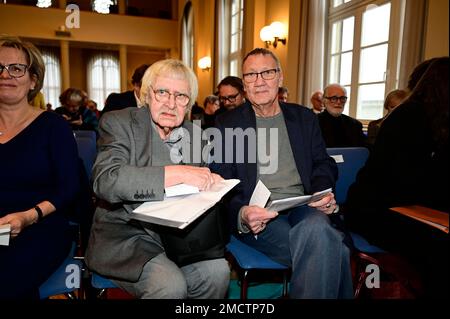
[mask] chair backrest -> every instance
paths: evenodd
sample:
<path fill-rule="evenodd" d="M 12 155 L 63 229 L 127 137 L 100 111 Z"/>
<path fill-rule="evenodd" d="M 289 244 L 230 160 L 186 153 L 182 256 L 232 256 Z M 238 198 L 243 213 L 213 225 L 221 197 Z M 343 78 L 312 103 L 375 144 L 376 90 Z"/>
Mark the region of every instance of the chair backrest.
<path fill-rule="evenodd" d="M 338 171 L 339 175 L 336 184 L 336 190 L 335 194 L 337 203 L 342 204 L 345 202 L 350 185 L 353 184 L 356 179 L 357 174 L 364 165 L 369 155 L 369 149 L 362 147 L 349 147 L 347 148 L 327 148 L 327 152 L 330 156 L 334 158 L 336 162 L 338 167 Z"/>
<path fill-rule="evenodd" d="M 82 276 L 82 261 L 74 259 L 76 246 L 75 242 L 73 242 L 71 249 L 67 257 L 59 267 L 39 288 L 40 299 L 45 299 L 52 296 L 63 294 L 69 294 L 74 292 L 80 288 Z"/>
<path fill-rule="evenodd" d="M 92 168 L 97 154 L 96 145 L 96 140 L 89 137 L 82 136 L 78 137 L 76 136 L 75 138 L 77 143 L 78 149 L 78 153 L 79 157 L 83 160 L 84 167 L 86 171 L 86 173 L 90 181 Z"/>
<path fill-rule="evenodd" d="M 91 130 L 74 130 L 73 132 L 75 137 L 77 138 L 80 137 L 85 137 L 93 139 L 95 142 L 96 138 L 96 132 Z"/>

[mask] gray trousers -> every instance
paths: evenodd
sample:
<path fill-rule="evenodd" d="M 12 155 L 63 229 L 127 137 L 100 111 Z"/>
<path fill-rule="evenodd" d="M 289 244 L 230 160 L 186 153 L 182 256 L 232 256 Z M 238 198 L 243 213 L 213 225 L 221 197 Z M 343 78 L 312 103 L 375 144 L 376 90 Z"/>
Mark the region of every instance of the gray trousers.
<path fill-rule="evenodd" d="M 224 258 L 219 259 L 202 261 L 187 265 L 180 268 L 176 264 L 166 257 L 165 252 L 153 258 L 146 263 L 141 275 L 137 283 L 117 280 L 112 280 L 115 284 L 134 296 L 141 299 L 184 299 L 188 298 L 209 299 L 219 299 L 224 298 L 229 286 L 230 274 L 230 270 L 227 262 Z"/>

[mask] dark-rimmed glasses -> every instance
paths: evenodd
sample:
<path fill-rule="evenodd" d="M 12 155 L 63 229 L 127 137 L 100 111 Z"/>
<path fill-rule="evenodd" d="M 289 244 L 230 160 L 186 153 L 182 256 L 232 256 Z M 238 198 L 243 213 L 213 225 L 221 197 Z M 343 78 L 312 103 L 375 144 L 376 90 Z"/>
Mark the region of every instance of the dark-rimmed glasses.
<path fill-rule="evenodd" d="M 170 101 L 170 96 L 173 95 L 175 100 L 175 104 L 182 107 L 186 107 L 189 103 L 190 99 L 190 97 L 185 94 L 177 92 L 173 93 L 169 92 L 168 90 L 162 89 L 156 89 L 156 90 L 151 87 L 150 87 L 153 92 L 154 92 L 156 101 L 160 102 L 161 103 L 169 103 Z"/>
<path fill-rule="evenodd" d="M 25 64 L 15 63 L 14 64 L 4 65 L 0 64 L 0 75 L 2 74 L 5 69 L 6 69 L 10 77 L 15 78 L 19 78 L 24 76 L 29 66 Z"/>
<path fill-rule="evenodd" d="M 325 96 L 323 98 L 327 99 L 333 103 L 337 103 L 339 101 L 342 103 L 346 103 L 346 102 L 348 98 L 347 96 L 333 96 L 329 97 Z"/>
<path fill-rule="evenodd" d="M 237 93 L 233 95 L 225 96 L 219 96 L 219 102 L 223 104 L 224 104 L 226 100 L 227 101 L 231 103 L 233 103 L 235 102 L 237 98 L 240 93 L 240 92 Z"/>
<path fill-rule="evenodd" d="M 277 73 L 277 72 L 281 71 L 277 68 L 273 69 L 271 69 L 260 72 L 252 72 L 243 74 L 243 78 L 245 82 L 250 83 L 257 81 L 258 75 L 260 75 L 262 79 L 267 80 L 271 80 L 275 78 Z"/>

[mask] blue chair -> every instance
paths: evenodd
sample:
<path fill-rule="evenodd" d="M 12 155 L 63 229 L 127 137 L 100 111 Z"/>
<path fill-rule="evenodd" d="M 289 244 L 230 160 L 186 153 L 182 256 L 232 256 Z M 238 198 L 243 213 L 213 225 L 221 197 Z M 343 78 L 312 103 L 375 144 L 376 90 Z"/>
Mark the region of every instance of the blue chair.
<path fill-rule="evenodd" d="M 361 147 L 351 147 L 347 148 L 327 148 L 327 151 L 330 156 L 334 158 L 337 164 L 339 175 L 336 184 L 336 189 L 335 193 L 336 197 L 336 202 L 341 205 L 346 201 L 348 190 L 351 185 L 355 182 L 358 172 L 364 165 L 369 155 L 368 149 Z M 349 234 L 351 235 L 354 246 L 358 251 L 356 255 L 356 277 L 354 298 L 357 298 L 360 294 L 363 285 L 368 274 L 365 270 L 365 266 L 368 264 L 379 264 L 378 260 L 369 254 L 375 254 L 386 253 L 384 250 L 376 246 L 372 245 L 360 235 L 352 232 Z"/>
<path fill-rule="evenodd" d="M 92 287 L 97 289 L 100 291 L 99 292 L 96 297 L 98 298 L 102 298 L 105 293 L 107 289 L 116 288 L 118 288 L 112 281 L 106 278 L 101 276 L 96 273 L 92 273 L 91 282 Z"/>
<path fill-rule="evenodd" d="M 350 186 L 355 182 L 358 172 L 364 165 L 369 155 L 369 149 L 362 147 L 350 147 L 346 148 L 327 148 L 327 153 L 334 158 L 337 164 L 339 176 L 336 184 L 335 197 L 336 195 L 336 202 L 341 206 L 346 200 L 348 191 Z M 384 252 L 383 250 L 370 244 L 361 236 L 351 232 L 352 239 L 356 248 L 360 251 L 368 253 L 380 253 Z"/>
<path fill-rule="evenodd" d="M 239 278 L 241 284 L 240 295 L 240 299 L 247 299 L 249 283 L 250 272 L 257 271 L 281 271 L 283 278 L 283 297 L 288 295 L 288 278 L 290 270 L 287 266 L 277 263 L 262 253 L 242 242 L 233 236 L 231 236 L 230 241 L 227 245 L 227 249 L 233 256 L 237 263 Z"/>
<path fill-rule="evenodd" d="M 74 257 L 75 256 L 76 244 L 74 242 L 68 255 L 64 261 L 59 267 L 39 288 L 40 299 L 46 299 L 52 296 L 64 294 L 70 299 L 76 299 L 75 291 L 79 290 L 81 288 L 82 272 L 82 262 Z"/>
<path fill-rule="evenodd" d="M 90 181 L 92 168 L 96 158 L 97 153 L 96 144 L 96 140 L 85 136 L 75 137 L 77 144 L 79 157 L 83 160 L 84 167 L 88 178 Z"/>
<path fill-rule="evenodd" d="M 96 132 L 91 130 L 74 130 L 73 132 L 75 137 L 77 138 L 81 137 L 85 137 L 93 139 L 95 142 L 96 138 Z"/>

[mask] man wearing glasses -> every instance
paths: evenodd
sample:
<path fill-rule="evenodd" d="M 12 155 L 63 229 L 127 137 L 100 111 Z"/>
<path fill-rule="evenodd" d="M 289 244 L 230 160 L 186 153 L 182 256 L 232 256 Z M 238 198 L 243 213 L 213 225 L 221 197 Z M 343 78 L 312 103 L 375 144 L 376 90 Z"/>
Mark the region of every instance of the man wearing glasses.
<path fill-rule="evenodd" d="M 313 203 L 276 212 L 249 203 L 258 180 L 262 181 L 271 193 L 270 199 L 280 199 L 314 193 L 334 186 L 337 175 L 336 163 L 327 154 L 316 116 L 308 108 L 290 103 L 280 103 L 278 99 L 278 88 L 282 86 L 283 74 L 279 60 L 271 51 L 258 47 L 247 54 L 243 61 L 242 69 L 247 101 L 242 105 L 217 117 L 216 126 L 222 134 L 222 160 L 215 157 L 210 166 L 211 170 L 219 174 L 224 178 L 238 178 L 241 182 L 233 192 L 228 202 L 229 222 L 233 234 L 240 240 L 260 251 L 276 261 L 292 268 L 290 291 L 290 298 L 352 298 L 352 289 L 349 250 L 343 241 L 345 235 L 332 226 L 327 215 L 338 211 L 333 192 Z M 237 132 L 232 140 L 228 140 L 230 128 L 247 135 L 244 149 L 238 153 L 240 136 Z M 276 159 L 276 169 L 268 172 L 264 161 L 265 155 Z M 252 140 L 252 131 L 256 131 L 257 141 Z M 216 140 L 215 147 L 220 147 Z"/>
<path fill-rule="evenodd" d="M 220 103 L 223 110 L 219 110 L 220 114 L 224 111 L 230 110 L 235 108 L 245 102 L 245 93 L 243 84 L 241 79 L 237 77 L 233 76 L 227 76 L 219 83 L 218 88 L 218 94 Z"/>
<path fill-rule="evenodd" d="M 338 84 L 330 84 L 324 89 L 323 102 L 325 109 L 322 113 L 318 114 L 318 117 L 323 137 L 327 147 L 366 147 L 366 138 L 363 132 L 362 123 L 344 114 L 343 113 L 347 99 L 348 99 L 346 89 L 342 86 Z"/>
<path fill-rule="evenodd" d="M 221 180 L 220 176 L 211 173 L 207 167 L 199 167 L 200 163 L 195 163 L 188 154 L 193 154 L 185 140 L 193 135 L 193 123 L 183 120 L 193 105 L 198 93 L 197 79 L 193 71 L 180 61 L 169 59 L 156 62 L 147 69 L 143 77 L 140 98 L 146 105 L 141 108 L 128 108 L 105 114 L 100 123 L 98 146 L 99 150 L 93 170 L 93 188 L 100 201 L 95 213 L 94 220 L 85 259 L 89 268 L 104 276 L 114 278 L 114 283 L 137 298 L 224 298 L 229 282 L 229 268 L 224 258 L 205 260 L 201 259 L 194 263 L 184 264 L 177 264 L 169 258 L 169 253 L 162 243 L 162 236 L 168 234 L 167 230 L 130 220 L 130 212 L 145 201 L 163 200 L 165 187 L 185 183 L 197 187 L 200 191 L 207 190 L 216 182 Z M 204 237 L 203 241 L 212 240 Z"/>

